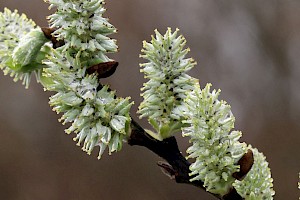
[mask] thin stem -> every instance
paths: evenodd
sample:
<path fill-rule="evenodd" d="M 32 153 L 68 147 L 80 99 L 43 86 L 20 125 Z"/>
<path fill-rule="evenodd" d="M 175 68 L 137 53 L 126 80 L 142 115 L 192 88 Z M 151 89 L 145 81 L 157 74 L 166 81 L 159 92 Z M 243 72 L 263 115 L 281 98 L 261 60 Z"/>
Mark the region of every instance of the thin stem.
<path fill-rule="evenodd" d="M 159 162 L 158 164 L 169 177 L 174 178 L 177 183 L 184 183 L 193 185 L 204 190 L 203 182 L 197 181 L 190 182 L 190 178 L 189 173 L 191 172 L 189 168 L 190 164 L 180 152 L 175 137 L 172 137 L 165 139 L 162 141 L 157 140 L 148 135 L 145 131 L 136 121 L 132 120 L 131 126 L 132 130 L 131 136 L 128 140 L 128 144 L 132 146 L 135 145 L 142 146 L 147 148 L 159 156 L 167 161 L 168 163 Z M 219 199 L 224 200 L 244 200 L 237 192 L 233 187 L 224 197 L 210 193 Z"/>

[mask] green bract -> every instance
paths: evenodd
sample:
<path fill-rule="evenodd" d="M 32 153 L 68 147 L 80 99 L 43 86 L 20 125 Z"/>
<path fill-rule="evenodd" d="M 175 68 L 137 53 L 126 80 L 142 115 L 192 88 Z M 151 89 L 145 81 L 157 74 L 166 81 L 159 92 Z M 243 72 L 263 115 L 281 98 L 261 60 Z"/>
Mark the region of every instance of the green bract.
<path fill-rule="evenodd" d="M 266 160 L 265 156 L 256 149 L 249 145 L 248 148 L 251 149 L 254 155 L 254 163 L 251 169 L 243 180 L 241 181 L 236 180 L 236 181 L 233 185 L 239 194 L 246 200 L 272 200 L 275 193 L 275 192 L 272 187 L 273 187 L 273 180 L 271 177 L 271 173 Z"/>
<path fill-rule="evenodd" d="M 32 71 L 35 69 L 24 69 L 24 67 L 34 63 L 34 61 L 35 63 L 39 53 L 43 54 L 40 51 L 42 47 L 48 40 L 45 36 L 41 29 L 33 29 L 23 37 L 19 43 L 14 50 L 12 56 L 13 61 L 14 65 L 13 68 L 17 70 L 28 71 Z M 41 60 L 45 57 L 41 55 L 42 59 Z"/>
<path fill-rule="evenodd" d="M 41 68 L 45 66 L 42 65 L 42 59 L 44 59 L 45 55 L 48 51 L 49 47 L 43 45 L 48 41 L 41 30 L 37 28 L 34 22 L 26 17 L 25 14 L 19 15 L 17 11 L 11 12 L 9 9 L 5 8 L 3 13 L 0 13 L 0 67 L 4 72 L 5 75 L 9 74 L 10 76 L 14 77 L 14 81 L 23 80 L 23 84 L 28 88 L 30 80 L 31 74 L 35 72 L 38 82 L 40 78 Z"/>
<path fill-rule="evenodd" d="M 116 40 L 109 38 L 109 35 L 116 32 L 116 28 L 107 21 L 109 20 L 102 16 L 106 10 L 103 8 L 104 0 L 76 0 L 78 1 L 70 0 L 46 0 L 51 4 L 50 8 L 57 7 L 56 13 L 49 16 L 51 27 L 57 29 L 54 33 L 55 37 L 61 40 L 64 40 L 65 44 L 63 47 L 63 51 L 67 51 L 71 54 L 81 52 L 80 56 L 81 62 L 86 61 L 88 66 L 98 61 L 98 63 L 107 61 L 109 60 L 105 54 L 118 51 L 117 50 Z"/>
<path fill-rule="evenodd" d="M 157 132 L 158 134 L 153 133 L 149 131 L 150 134 L 160 140 L 171 136 L 182 127 L 181 118 L 177 116 L 172 115 L 173 110 L 180 106 L 183 100 L 186 96 L 186 92 L 191 91 L 197 80 L 186 74 L 186 72 L 190 70 L 196 64 L 192 58 L 184 58 L 189 51 L 189 49 L 184 49 L 186 41 L 182 35 L 177 36 L 179 30 L 177 29 L 173 34 L 170 27 L 164 35 L 161 35 L 156 29 L 155 31 L 156 37 L 152 36 L 152 39 L 150 43 L 144 41 L 141 57 L 147 60 L 149 62 L 141 64 L 141 72 L 145 73 L 145 78 L 149 79 L 142 89 L 142 95 L 144 99 L 139 108 L 140 118 L 147 117 L 149 122 Z"/>
<path fill-rule="evenodd" d="M 46 85 L 46 90 L 58 92 L 50 98 L 50 104 L 57 113 L 63 113 L 60 120 L 63 124 L 72 123 L 70 127 L 64 131 L 69 134 L 74 131 L 77 135 L 74 139 L 79 146 L 83 142 L 83 150 L 90 154 L 94 147 L 99 146 L 100 149 L 98 158 L 100 158 L 107 146 L 110 153 L 121 149 L 123 140 L 126 140 L 130 132 L 129 124 L 131 120 L 129 113 L 132 103 L 129 102 L 129 98 L 117 98 L 114 91 L 110 91 L 109 86 L 102 86 L 99 82 L 96 74 L 90 75 L 86 75 L 86 68 L 82 68 L 79 58 L 74 58 L 68 55 L 64 56 L 57 51 L 53 50 L 53 55 L 49 56 L 48 61 L 44 62 L 50 67 L 44 70 L 45 75 L 54 81 Z"/>
<path fill-rule="evenodd" d="M 245 154 L 247 145 L 238 141 L 241 136 L 241 132 L 231 130 L 234 126 L 234 122 L 235 120 L 230 109 L 230 106 L 224 101 L 217 100 L 220 93 L 221 92 L 216 90 L 210 91 L 211 84 L 207 84 L 205 88 L 201 90 L 199 85 L 196 85 L 194 91 L 189 93 L 185 101 L 185 105 L 177 109 L 174 113 L 178 115 L 183 115 L 188 119 L 183 122 L 189 126 L 184 128 L 183 129 L 183 136 L 189 136 L 192 146 L 187 149 L 188 157 L 196 159 L 190 166 L 191 174 L 191 181 L 199 180 L 203 181 L 207 190 L 213 193 L 223 195 L 227 193 L 235 180 L 232 176 L 233 173 L 239 171 L 239 167 L 237 163 L 241 157 Z"/>

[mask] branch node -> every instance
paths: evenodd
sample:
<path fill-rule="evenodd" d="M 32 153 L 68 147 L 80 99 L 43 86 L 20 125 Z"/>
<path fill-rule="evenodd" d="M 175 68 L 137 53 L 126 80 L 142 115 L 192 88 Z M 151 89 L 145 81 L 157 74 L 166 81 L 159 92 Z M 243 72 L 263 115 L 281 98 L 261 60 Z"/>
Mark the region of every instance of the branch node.
<path fill-rule="evenodd" d="M 166 162 L 162 161 L 158 161 L 157 164 L 161 169 L 163 173 L 169 177 L 170 179 L 174 180 L 176 176 L 176 172 L 171 165 Z"/>
<path fill-rule="evenodd" d="M 42 27 L 41 29 L 47 39 L 51 40 L 54 49 L 58 48 L 64 45 L 66 43 L 62 40 L 57 40 L 56 37 L 55 37 L 51 34 L 57 30 L 58 29 L 47 27 Z"/>

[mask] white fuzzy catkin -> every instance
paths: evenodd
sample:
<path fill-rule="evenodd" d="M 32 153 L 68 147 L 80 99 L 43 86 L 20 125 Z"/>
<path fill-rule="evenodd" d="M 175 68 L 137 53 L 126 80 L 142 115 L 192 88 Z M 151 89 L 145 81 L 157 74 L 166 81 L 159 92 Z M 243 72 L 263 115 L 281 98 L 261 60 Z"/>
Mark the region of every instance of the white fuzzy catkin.
<path fill-rule="evenodd" d="M 48 58 L 45 62 L 49 67 L 44 70 L 45 75 L 53 81 L 45 85 L 46 90 L 58 92 L 50 98 L 50 104 L 57 113 L 63 113 L 60 121 L 64 124 L 71 123 L 71 126 L 65 130 L 68 134 L 75 132 L 76 136 L 73 140 L 78 141 L 77 145 L 83 144 L 83 150 L 90 154 L 95 147 L 100 146 L 98 158 L 99 160 L 107 146 L 110 153 L 121 150 L 123 141 L 126 140 L 130 132 L 130 123 L 131 119 L 129 113 L 132 103 L 129 102 L 130 97 L 124 98 L 116 97 L 115 92 L 110 90 L 108 86 L 101 86 L 96 75 L 96 74 L 86 75 L 86 68 L 82 68 L 79 60 L 70 56 L 64 57 L 57 51 L 53 50 L 53 55 Z"/>
<path fill-rule="evenodd" d="M 246 144 L 242 143 L 238 141 L 242 134 L 238 131 L 230 131 L 234 126 L 235 119 L 228 104 L 224 101 L 217 100 L 221 90 L 215 91 L 217 90 L 210 91 L 211 84 L 207 84 L 205 88 L 201 90 L 199 85 L 196 85 L 194 91 L 189 93 L 181 109 L 177 110 L 176 114 L 185 116 L 188 119 L 183 122 L 189 126 L 184 128 L 183 129 L 183 136 L 188 136 L 192 145 L 187 150 L 188 158 L 194 158 L 195 162 L 191 164 L 190 168 L 191 172 L 191 181 L 198 180 L 202 180 L 207 190 L 213 193 L 223 195 L 227 193 L 235 180 L 231 175 L 239 170 L 238 161 L 246 152 Z"/>
<path fill-rule="evenodd" d="M 47 0 L 50 4 L 50 8 L 54 7 L 58 8 L 56 12 L 48 17 L 52 28 L 58 29 L 53 34 L 56 38 L 65 42 L 65 45 L 62 47 L 63 51 L 67 51 L 71 54 L 78 54 L 82 63 L 85 61 L 85 65 L 90 66 L 101 62 L 105 62 L 110 59 L 105 54 L 119 51 L 115 40 L 110 38 L 109 35 L 117 32 L 116 28 L 108 22 L 108 18 L 102 17 L 106 10 L 103 6 L 105 4 L 104 0 L 79 0 L 75 1 L 71 0 Z"/>
<path fill-rule="evenodd" d="M 144 84 L 142 96 L 144 99 L 139 108 L 140 118 L 147 117 L 149 122 L 156 131 L 157 139 L 163 139 L 171 136 L 182 127 L 181 118 L 172 114 L 174 109 L 180 106 L 186 96 L 187 92 L 192 90 L 194 84 L 198 81 L 187 74 L 186 73 L 196 64 L 192 58 L 186 58 L 186 55 L 189 51 L 189 49 L 184 49 L 186 42 L 185 38 L 181 35 L 178 36 L 179 29 L 173 32 L 169 27 L 167 31 L 163 36 L 155 29 L 155 38 L 153 35 L 150 43 L 144 41 L 141 57 L 147 60 L 148 62 L 141 64 L 141 71 L 149 81 Z"/>

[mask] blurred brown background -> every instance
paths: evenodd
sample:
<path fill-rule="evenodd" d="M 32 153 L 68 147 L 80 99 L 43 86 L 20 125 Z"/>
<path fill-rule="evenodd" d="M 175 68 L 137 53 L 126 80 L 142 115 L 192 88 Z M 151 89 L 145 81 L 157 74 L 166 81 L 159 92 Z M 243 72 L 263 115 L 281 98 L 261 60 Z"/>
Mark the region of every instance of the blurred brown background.
<path fill-rule="evenodd" d="M 131 114 L 137 119 L 135 112 L 140 101 L 139 90 L 144 80 L 139 71 L 139 62 L 144 62 L 138 56 L 142 47 L 142 40 L 149 41 L 154 29 L 164 32 L 168 27 L 179 28 L 188 41 L 187 45 L 192 49 L 190 54 L 198 63 L 197 67 L 189 73 L 199 79 L 202 86 L 209 82 L 213 83 L 213 88 L 222 88 L 221 97 L 231 105 L 236 118 L 236 129 L 243 131 L 242 140 L 258 148 L 266 155 L 271 167 L 276 193 L 275 199 L 298 199 L 299 193 L 297 188 L 298 174 L 300 170 L 300 132 L 300 65 L 300 0 L 269 0 L 265 1 L 255 0 L 234 1 L 174 0 L 125 0 L 111 1 L 107 0 L 107 15 L 120 32 L 114 36 L 118 41 L 120 52 L 110 56 L 119 61 L 120 65 L 115 75 L 106 81 L 122 96 L 131 96 L 135 103 Z M 92 156 L 88 156 L 77 147 L 70 136 L 64 133 L 64 127 L 56 121 L 58 117 L 48 106 L 49 93 L 43 92 L 42 87 L 33 81 L 30 88 L 26 91 L 20 83 L 13 83 L 12 79 L 0 72 L 0 200 L 96 200 L 100 199 L 111 200 L 117 199 L 128 200 L 194 200 L 198 199 L 209 200 L 214 198 L 205 192 L 191 186 L 176 184 L 163 175 L 155 163 L 161 159 L 144 148 L 125 145 L 122 151 L 111 156 L 105 156 L 99 162 L 96 158 L 96 150 Z M 6 7 L 24 12 L 41 26 L 46 26 L 47 22 L 45 16 L 49 15 L 48 5 L 41 0 L 1 0 L 0 5 L 1 11 Z M 181 149 L 184 153 L 189 143 L 185 139 L 179 139 Z"/>

